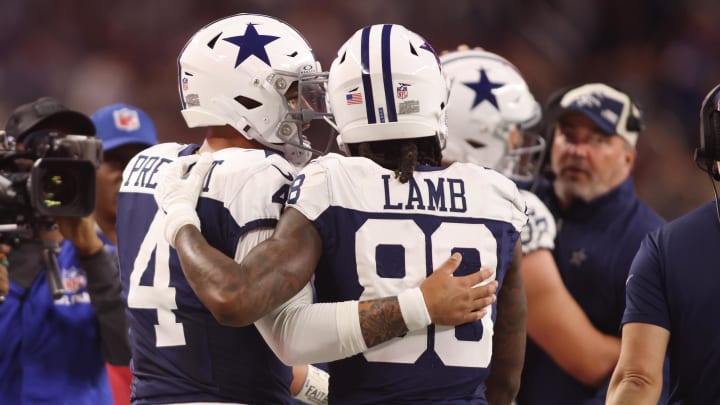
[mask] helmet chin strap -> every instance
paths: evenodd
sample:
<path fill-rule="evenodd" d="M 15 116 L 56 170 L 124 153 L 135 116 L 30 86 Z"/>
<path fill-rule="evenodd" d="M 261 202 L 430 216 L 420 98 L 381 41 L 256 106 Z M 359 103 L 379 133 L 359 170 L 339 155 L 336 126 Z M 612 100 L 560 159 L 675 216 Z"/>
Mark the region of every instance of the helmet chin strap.
<path fill-rule="evenodd" d="M 332 118 L 329 116 L 323 116 L 322 118 L 337 134 L 336 138 L 336 142 L 339 148 L 344 154 L 350 156 L 349 152 L 341 138 L 339 128 Z"/>

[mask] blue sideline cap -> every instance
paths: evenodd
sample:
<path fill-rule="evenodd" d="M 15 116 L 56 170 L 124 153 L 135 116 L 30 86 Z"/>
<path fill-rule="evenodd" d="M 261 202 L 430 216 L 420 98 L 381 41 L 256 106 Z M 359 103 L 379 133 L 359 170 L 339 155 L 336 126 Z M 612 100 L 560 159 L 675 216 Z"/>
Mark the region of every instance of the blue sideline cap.
<path fill-rule="evenodd" d="M 123 103 L 119 103 L 103 107 L 92 114 L 91 119 L 95 125 L 96 129 L 96 135 L 102 142 L 104 152 L 128 144 L 137 144 L 147 146 L 152 146 L 158 143 L 156 132 L 153 122 L 147 114 L 139 108 Z"/>
<path fill-rule="evenodd" d="M 635 147 L 639 133 L 642 129 L 641 112 L 628 95 L 614 88 L 602 83 L 590 83 L 569 90 L 562 97 L 559 103 L 558 115 L 568 111 L 576 111 L 582 113 L 594 122 L 602 132 L 608 135 L 619 135 L 631 145 Z"/>

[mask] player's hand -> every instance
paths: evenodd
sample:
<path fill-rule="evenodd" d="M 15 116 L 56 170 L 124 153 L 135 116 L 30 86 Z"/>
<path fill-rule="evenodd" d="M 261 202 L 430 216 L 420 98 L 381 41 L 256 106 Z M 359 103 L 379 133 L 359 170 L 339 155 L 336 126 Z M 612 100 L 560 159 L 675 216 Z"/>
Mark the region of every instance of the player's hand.
<path fill-rule="evenodd" d="M 461 263 L 462 258 L 459 253 L 455 253 L 427 279 L 420 286 L 428 312 L 433 323 L 439 325 L 453 326 L 481 319 L 487 312 L 486 307 L 492 304 L 496 299 L 495 293 L 498 285 L 497 281 L 493 280 L 483 283 L 495 274 L 489 269 L 484 269 L 468 275 L 457 277 L 453 275 Z"/>
<path fill-rule="evenodd" d="M 159 174 L 158 185 L 154 192 L 154 197 L 159 208 L 165 212 L 164 234 L 167 241 L 173 248 L 177 232 L 185 225 L 191 224 L 200 230 L 200 221 L 195 209 L 202 189 L 204 180 L 212 165 L 212 154 L 204 153 L 200 155 L 191 155 L 182 157 L 162 168 Z"/>

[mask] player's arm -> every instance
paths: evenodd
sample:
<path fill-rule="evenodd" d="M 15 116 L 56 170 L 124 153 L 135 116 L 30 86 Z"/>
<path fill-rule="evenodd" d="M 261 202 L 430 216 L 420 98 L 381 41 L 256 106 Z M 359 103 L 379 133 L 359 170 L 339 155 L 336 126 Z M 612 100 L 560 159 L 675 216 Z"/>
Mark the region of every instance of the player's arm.
<path fill-rule="evenodd" d="M 620 352 L 620 339 L 614 336 L 604 334 L 597 330 L 564 285 L 551 252 L 544 249 L 540 249 L 523 256 L 522 269 L 528 306 L 528 320 L 527 325 L 528 335 L 565 371 L 579 381 L 588 386 L 599 387 L 606 382 L 616 363 Z"/>
<path fill-rule="evenodd" d="M 408 331 L 426 327 L 430 320 L 418 321 L 413 313 L 401 304 L 409 289 L 397 296 L 365 301 L 347 301 L 335 303 L 313 303 L 313 294 L 311 285 L 306 285 L 300 293 L 256 322 L 256 326 L 276 355 L 285 363 L 291 365 L 334 361 L 360 353 L 371 347 L 403 334 Z M 464 301 L 472 281 L 450 276 L 460 263 L 460 255 L 454 255 L 438 268 L 420 287 L 420 295 L 429 298 L 428 307 L 433 309 L 432 321 L 439 324 L 453 324 L 461 321 L 461 313 L 454 315 L 457 310 L 456 304 Z M 487 285 L 470 290 L 481 289 L 475 304 L 479 307 L 491 304 L 497 284 L 494 280 Z M 486 313 L 484 309 L 469 313 L 470 319 L 479 319 Z M 488 277 L 493 273 L 486 269 L 476 274 L 482 278 Z M 456 283 L 463 285 L 467 282 L 466 286 L 458 288 L 451 286 Z"/>
<path fill-rule="evenodd" d="M 177 233 L 174 243 L 184 273 L 192 288 L 221 324 L 235 326 L 243 326 L 251 324 L 296 294 L 309 282 L 320 257 L 322 245 L 318 232 L 312 225 L 307 226 L 298 220 L 305 218 L 290 208 L 279 222 L 271 237 L 258 245 L 247 254 L 241 263 L 237 263 L 207 243 L 200 231 L 194 226 L 184 226 Z"/>
<path fill-rule="evenodd" d="M 670 337 L 670 317 L 665 285 L 661 247 L 658 241 L 661 229 L 648 235 L 643 241 L 633 260 L 626 283 L 626 303 L 623 319 L 621 351 L 617 366 L 612 376 L 606 398 L 608 404 L 655 404 L 661 395 L 663 380 L 663 366 Z"/>
<path fill-rule="evenodd" d="M 165 236 L 169 243 L 176 248 L 185 276 L 196 294 L 221 323 L 236 326 L 249 325 L 292 297 L 308 283 L 321 255 L 322 245 L 320 236 L 314 224 L 294 208 L 288 208 L 281 217 L 271 237 L 258 245 L 239 264 L 208 244 L 199 230 L 200 224 L 195 208 L 204 178 L 212 163 L 212 156 L 182 158 L 168 166 L 155 193 L 155 198 L 166 213 Z M 483 288 L 471 288 L 489 275 L 481 271 L 462 277 L 451 277 L 460 261 L 456 257 L 425 281 L 420 287 L 407 290 L 396 297 L 377 300 L 358 306 L 365 339 L 370 343 L 426 326 L 432 322 L 444 325 L 455 325 L 479 319 L 482 314 L 478 312 L 494 300 L 494 282 Z M 384 314 L 383 318 L 382 331 L 372 321 Z M 192 164 L 196 165 L 191 171 L 187 168 Z"/>
<path fill-rule="evenodd" d="M 252 323 L 282 304 L 299 292 L 310 280 L 321 254 L 322 244 L 316 227 L 298 211 L 290 207 L 283 214 L 271 237 L 253 248 L 239 264 L 208 244 L 196 226 L 185 225 L 176 234 L 174 242 L 185 275 L 196 294 L 221 323 L 234 326 L 242 326 Z M 420 288 L 408 294 L 356 303 L 357 318 L 362 328 L 364 340 L 371 345 L 405 333 L 410 328 L 424 327 L 433 322 L 445 325 L 454 325 L 479 319 L 482 314 L 477 312 L 494 301 L 495 282 L 483 288 L 470 288 L 488 277 L 488 271 L 480 271 L 464 277 L 451 277 L 460 262 L 459 256 L 454 256 L 422 284 Z M 405 311 L 399 308 L 406 299 Z"/>
<path fill-rule="evenodd" d="M 291 367 L 293 376 L 289 388 L 290 393 L 294 398 L 300 402 L 313 405 L 328 405 L 328 398 L 329 374 L 323 369 L 310 365 L 304 365 Z"/>
<path fill-rule="evenodd" d="M 517 241 L 512 262 L 504 279 L 502 287 L 498 295 L 496 321 L 494 326 L 493 345 L 490 373 L 486 381 L 488 404 L 510 404 L 514 399 L 519 389 L 521 373 L 525 356 L 526 336 L 527 305 L 521 269 L 522 253 L 520 240 Z"/>
<path fill-rule="evenodd" d="M 255 321 L 290 298 L 308 283 L 321 254 L 321 241 L 315 226 L 295 209 L 289 207 L 281 218 L 272 236 L 253 249 L 239 264 L 208 244 L 196 226 L 184 225 L 176 234 L 174 242 L 186 278 L 200 299 L 221 323 L 234 326 L 243 326 Z M 454 325 L 476 320 L 483 315 L 480 310 L 493 302 L 496 282 L 477 288 L 470 288 L 489 276 L 488 270 L 461 277 L 451 277 L 460 262 L 459 257 L 454 256 L 424 282 L 420 289 L 397 297 L 383 298 L 360 303 L 348 301 L 343 308 L 348 317 L 340 316 L 350 327 L 358 323 L 364 345 L 369 347 L 417 328 L 426 326 L 431 322 L 447 325 Z M 400 301 L 406 299 L 408 304 L 403 312 Z M 353 353 L 357 345 L 351 345 Z"/>
<path fill-rule="evenodd" d="M 612 376 L 607 396 L 607 404 L 631 404 L 635 405 L 656 404 L 660 398 L 663 381 L 662 369 L 670 334 L 668 330 L 659 326 L 643 323 L 628 323 L 623 326 L 621 351 L 617 366 Z"/>

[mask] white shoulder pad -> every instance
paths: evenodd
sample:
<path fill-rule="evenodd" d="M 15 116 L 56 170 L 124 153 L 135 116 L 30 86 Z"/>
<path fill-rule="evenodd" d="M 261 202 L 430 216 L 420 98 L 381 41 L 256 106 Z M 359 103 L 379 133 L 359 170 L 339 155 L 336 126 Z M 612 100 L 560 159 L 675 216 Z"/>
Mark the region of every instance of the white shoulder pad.
<path fill-rule="evenodd" d="M 524 255 L 540 249 L 544 249 L 553 250 L 556 233 L 556 225 L 555 220 L 549 210 L 541 200 L 534 194 L 525 190 L 520 190 L 521 196 L 525 199 L 526 205 L 526 213 L 528 217 L 528 221 L 521 231 L 522 249 Z"/>
<path fill-rule="evenodd" d="M 332 153 L 311 161 L 306 167 L 301 170 L 290 189 L 288 197 L 288 205 L 300 211 L 304 216 L 310 220 L 314 220 L 330 206 L 332 201 L 332 194 L 343 193 L 343 190 L 331 190 L 334 184 L 339 182 L 330 182 L 328 175 L 328 167 L 340 167 L 338 160 L 345 157 Z M 337 171 L 337 177 L 344 177 L 345 173 L 342 171 Z"/>
<path fill-rule="evenodd" d="M 234 148 L 226 148 L 213 153 L 214 165 L 208 176 L 207 184 L 200 197 L 213 199 L 221 202 L 235 220 L 241 227 L 253 221 L 278 218 L 284 205 L 289 186 L 298 170 L 281 156 L 276 154 L 266 156 L 265 151 Z"/>

